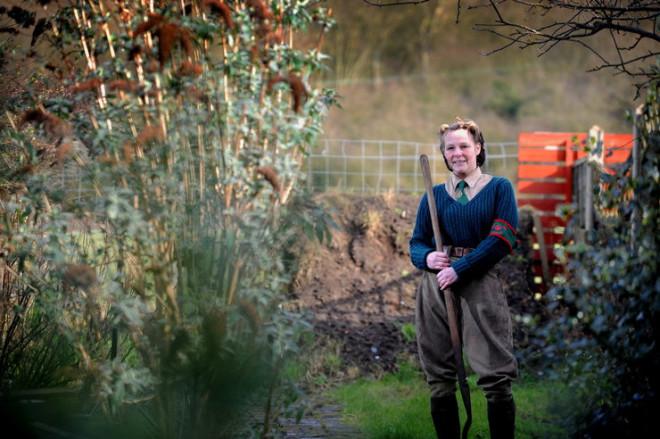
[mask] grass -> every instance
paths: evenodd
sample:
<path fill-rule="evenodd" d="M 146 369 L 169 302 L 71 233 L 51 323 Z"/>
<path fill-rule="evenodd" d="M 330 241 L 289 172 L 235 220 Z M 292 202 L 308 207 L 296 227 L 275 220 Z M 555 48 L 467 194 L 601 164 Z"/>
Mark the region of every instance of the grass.
<path fill-rule="evenodd" d="M 421 372 L 413 365 L 405 362 L 398 372 L 386 375 L 381 380 L 363 379 L 343 385 L 331 391 L 331 396 L 343 405 L 345 418 L 348 423 L 355 425 L 365 433 L 365 437 L 373 439 L 407 439 L 435 437 L 429 409 L 429 392 Z M 552 382 L 527 379 L 522 379 L 514 385 L 514 394 L 517 407 L 516 438 L 558 438 L 567 437 L 567 432 L 561 427 L 561 419 L 552 413 L 552 403 L 558 393 L 564 394 L 569 390 Z M 476 385 L 476 377 L 472 376 L 468 379 L 471 391 L 473 421 L 469 438 L 489 438 L 485 398 Z M 461 406 L 461 426 L 465 418 L 463 409 Z"/>

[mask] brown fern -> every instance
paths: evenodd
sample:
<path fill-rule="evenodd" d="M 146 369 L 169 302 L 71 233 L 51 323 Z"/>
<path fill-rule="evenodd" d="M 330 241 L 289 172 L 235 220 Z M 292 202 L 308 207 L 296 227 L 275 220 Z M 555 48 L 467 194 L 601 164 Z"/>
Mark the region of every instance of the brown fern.
<path fill-rule="evenodd" d="M 203 4 L 208 7 L 214 12 L 219 13 L 222 17 L 227 27 L 228 28 L 233 30 L 234 26 L 230 8 L 221 0 L 204 0 Z"/>

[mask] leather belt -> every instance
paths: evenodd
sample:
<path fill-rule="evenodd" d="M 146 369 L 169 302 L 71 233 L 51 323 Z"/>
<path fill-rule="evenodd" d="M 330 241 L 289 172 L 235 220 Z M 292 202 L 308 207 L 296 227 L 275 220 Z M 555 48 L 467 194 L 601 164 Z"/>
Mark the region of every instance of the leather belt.
<path fill-rule="evenodd" d="M 446 254 L 450 257 L 462 257 L 474 251 L 474 248 L 468 248 L 452 246 L 443 246 L 443 249 Z"/>

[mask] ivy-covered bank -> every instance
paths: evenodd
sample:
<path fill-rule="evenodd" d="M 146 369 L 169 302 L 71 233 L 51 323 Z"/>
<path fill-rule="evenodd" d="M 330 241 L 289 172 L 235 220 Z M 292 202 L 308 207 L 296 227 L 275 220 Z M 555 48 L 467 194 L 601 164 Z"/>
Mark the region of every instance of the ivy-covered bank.
<path fill-rule="evenodd" d="M 327 225 L 319 210 L 299 192 L 302 158 L 321 130 L 322 119 L 335 97 L 331 90 L 311 89 L 308 79 L 323 66 L 322 37 L 333 21 L 319 2 L 296 0 L 199 0 L 175 2 L 132 0 L 113 2 L 91 0 L 73 2 L 49 18 L 45 27 L 51 50 L 58 50 L 62 59 L 39 72 L 51 73 L 49 87 L 62 93 L 44 100 L 35 89 L 26 94 L 26 106 L 15 105 L 1 134 L 3 152 L 0 244 L 2 251 L 3 322 L 9 322 L 13 331 L 4 331 L 0 382 L 4 390 L 64 383 L 81 386 L 105 412 L 119 420 L 127 410 L 140 410 L 156 437 L 197 437 L 227 433 L 244 414 L 244 403 L 259 407 L 265 436 L 274 415 L 296 399 L 296 392 L 281 379 L 282 364 L 297 351 L 304 320 L 282 306 L 293 268 L 292 248 L 303 231 L 323 238 Z M 44 373 L 37 383 L 26 364 L 38 364 Z M 310 49 L 294 48 L 294 42 L 305 37 Z"/>

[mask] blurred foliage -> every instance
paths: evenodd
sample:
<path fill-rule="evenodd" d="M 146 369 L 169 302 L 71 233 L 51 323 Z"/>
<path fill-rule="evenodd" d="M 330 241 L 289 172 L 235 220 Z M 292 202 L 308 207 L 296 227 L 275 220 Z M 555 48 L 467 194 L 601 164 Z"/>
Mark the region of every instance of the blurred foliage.
<path fill-rule="evenodd" d="M 624 75 L 613 76 L 610 72 L 586 72 L 601 62 L 596 56 L 578 45 L 559 45 L 540 58 L 534 51 L 504 50 L 488 56 L 484 54 L 501 46 L 502 41 L 493 34 L 474 30 L 477 24 L 493 22 L 495 15 L 488 2 L 480 8 L 475 1 L 461 1 L 460 21 L 456 23 L 458 3 L 454 0 L 434 0 L 422 4 L 381 8 L 370 6 L 363 1 L 327 0 L 337 24 L 336 30 L 327 36 L 325 49 L 329 56 L 328 69 L 321 72 L 323 83 L 336 89 L 341 98 L 342 108 L 331 110 L 325 129 L 328 138 L 407 140 L 428 143 L 435 142 L 439 126 L 459 116 L 473 118 L 483 127 L 487 141 L 514 141 L 520 131 L 544 131 L 581 132 L 596 123 L 607 132 L 627 132 L 629 128 L 624 115 L 633 105 L 634 91 L 631 78 Z M 509 19 L 536 25 L 545 19 L 541 14 L 527 12 L 525 6 L 506 3 L 497 5 Z M 593 48 L 607 53 L 612 37 L 604 33 L 591 42 Z M 307 43 L 316 44 L 316 38 Z"/>
<path fill-rule="evenodd" d="M 517 119 L 520 113 L 521 109 L 525 102 L 524 99 L 519 96 L 509 82 L 499 80 L 493 81 L 493 95 L 488 102 L 487 106 L 496 112 L 501 117 L 506 119 L 515 120 Z"/>
<path fill-rule="evenodd" d="M 279 374 L 284 361 L 297 353 L 300 334 L 308 327 L 302 318 L 282 307 L 294 266 L 290 250 L 303 234 L 327 240 L 330 220 L 298 187 L 305 177 L 300 171 L 301 161 L 320 132 L 322 119 L 334 101 L 333 91 L 309 88 L 309 76 L 321 68 L 324 58 L 318 49 L 300 50 L 293 47 L 294 35 L 314 30 L 324 34 L 332 23 L 321 4 L 296 1 L 200 1 L 147 3 L 131 0 L 113 4 L 101 1 L 73 2 L 50 17 L 52 47 L 62 58 L 51 80 L 64 91 L 57 96 L 29 93 L 26 108 L 15 102 L 1 140 L 6 159 L 0 164 L 2 272 L 30 293 L 25 305 L 54 323 L 76 355 L 70 363 L 77 381 L 110 415 L 121 416 L 127 403 L 139 406 L 155 437 L 231 436 L 238 419 L 246 419 L 245 404 L 263 404 L 262 435 L 267 436 L 273 418 L 296 399 L 297 390 Z"/>
<path fill-rule="evenodd" d="M 562 283 L 555 286 L 549 293 L 549 309 L 555 316 L 536 333 L 535 349 L 540 349 L 549 362 L 548 371 L 559 372 L 569 379 L 576 396 L 576 407 L 572 415 L 577 437 L 640 437 L 651 432 L 653 416 L 658 402 L 658 374 L 660 359 L 657 343 L 660 324 L 660 286 L 658 276 L 660 173 L 660 124 L 657 83 L 649 92 L 637 128 L 641 154 L 641 171 L 638 177 L 632 177 L 632 159 L 610 172 L 601 172 L 601 184 L 594 187 L 596 206 L 601 213 L 598 226 L 584 243 L 574 243 L 566 247 L 569 277 Z"/>
<path fill-rule="evenodd" d="M 410 343 L 416 340 L 416 328 L 413 323 L 405 323 L 401 325 L 401 332 L 403 336 L 405 341 Z"/>

